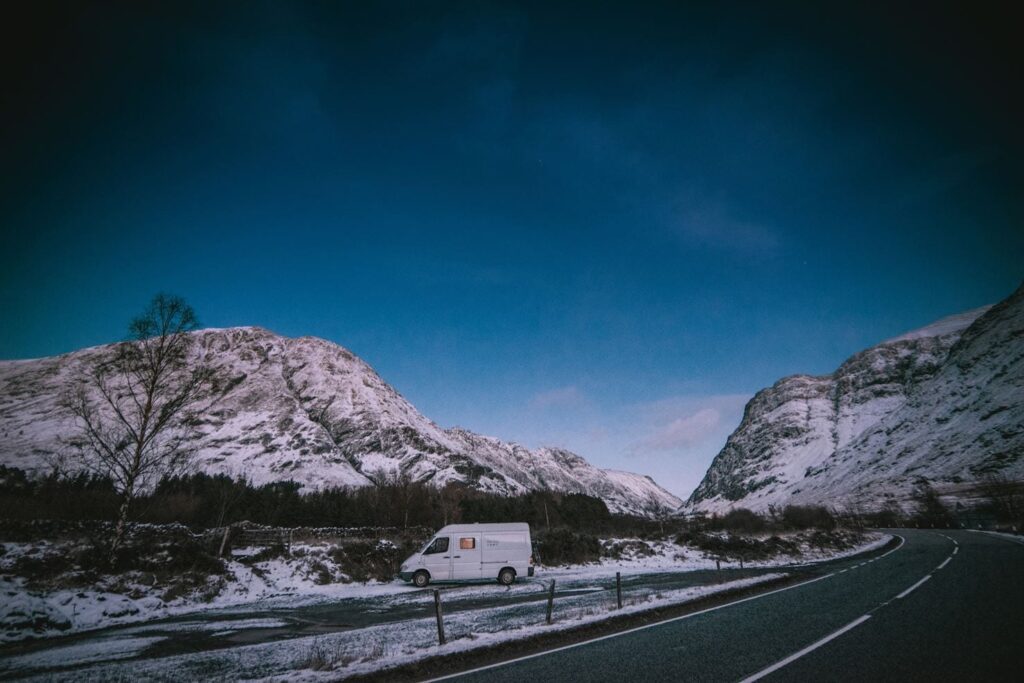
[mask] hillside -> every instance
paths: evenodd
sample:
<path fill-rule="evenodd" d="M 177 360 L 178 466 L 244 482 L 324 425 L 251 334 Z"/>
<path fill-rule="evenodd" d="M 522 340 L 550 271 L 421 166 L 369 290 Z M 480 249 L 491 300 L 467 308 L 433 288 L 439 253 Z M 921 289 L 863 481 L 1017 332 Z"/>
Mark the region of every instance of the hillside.
<path fill-rule="evenodd" d="M 203 418 L 195 465 L 201 471 L 247 477 L 254 483 L 291 479 L 313 489 L 334 486 L 369 486 L 384 479 L 401 475 L 440 487 L 450 482 L 463 482 L 480 490 L 508 495 L 543 489 L 565 492 L 582 492 L 601 497 L 613 511 L 647 514 L 651 510 L 681 505 L 681 501 L 646 477 L 601 470 L 574 453 L 554 448 L 531 449 L 457 428 L 444 429 L 422 415 L 368 365 L 345 348 L 314 337 L 286 338 L 256 327 L 196 331 L 195 353 L 217 368 L 226 388 Z M 36 473 L 47 470 L 53 461 L 68 455 L 64 442 L 77 429 L 72 417 L 59 406 L 59 397 L 76 370 L 113 352 L 110 345 L 37 360 L 0 362 L 0 463 Z"/>

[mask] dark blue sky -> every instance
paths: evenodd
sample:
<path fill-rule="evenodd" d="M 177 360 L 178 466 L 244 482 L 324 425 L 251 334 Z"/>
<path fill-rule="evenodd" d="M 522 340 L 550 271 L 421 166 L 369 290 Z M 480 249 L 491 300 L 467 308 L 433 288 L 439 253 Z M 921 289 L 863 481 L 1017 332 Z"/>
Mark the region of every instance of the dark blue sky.
<path fill-rule="evenodd" d="M 47 6 L 3 23 L 0 195 L 6 245 L 0 257 L 1 359 L 49 355 L 120 338 L 128 321 L 157 290 L 183 294 L 208 326 L 261 325 L 287 335 L 317 334 L 353 349 L 435 421 L 536 444 L 567 445 L 602 465 L 652 473 L 677 493 L 687 494 L 738 419 L 746 397 L 787 373 L 826 373 L 856 350 L 945 315 L 996 301 L 1010 293 L 1024 276 L 1021 59 L 1009 4 L 968 10 L 935 2 L 891 7 L 699 4 L 417 3 L 177 3 Z"/>

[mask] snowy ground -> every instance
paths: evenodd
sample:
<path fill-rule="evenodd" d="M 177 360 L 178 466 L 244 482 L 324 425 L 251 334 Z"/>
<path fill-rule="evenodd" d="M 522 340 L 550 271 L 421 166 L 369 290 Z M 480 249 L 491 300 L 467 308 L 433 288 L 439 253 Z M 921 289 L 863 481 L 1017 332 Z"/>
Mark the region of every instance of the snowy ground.
<path fill-rule="evenodd" d="M 140 626 L 90 641 L 7 658 L 0 662 L 0 675 L 47 671 L 46 680 L 102 681 L 128 679 L 159 680 L 194 680 L 205 678 L 292 680 L 332 680 L 405 664 L 430 657 L 461 652 L 587 624 L 616 615 L 633 613 L 694 600 L 718 592 L 767 582 L 786 576 L 780 572 L 719 584 L 670 591 L 636 592 L 625 599 L 622 610 L 615 609 L 603 588 L 557 600 L 553 624 L 547 626 L 543 604 L 533 603 L 456 613 L 445 617 L 447 645 L 437 645 L 436 621 L 430 616 L 355 630 L 161 658 L 117 661 L 134 656 L 161 640 L 161 636 L 147 636 L 150 627 Z M 188 623 L 179 628 L 215 628 L 210 624 Z M 63 675 L 53 667 L 77 667 Z M 87 667 L 101 657 L 106 661 L 102 665 Z M 272 628 L 277 625 L 270 620 L 263 627 Z"/>
<path fill-rule="evenodd" d="M 563 573 L 575 576 L 588 575 L 607 575 L 616 571 L 633 574 L 670 571 L 690 571 L 716 568 L 716 560 L 700 550 L 689 547 L 682 547 L 669 541 L 650 541 L 626 538 L 615 538 L 602 541 L 604 552 L 617 545 L 623 549 L 621 558 L 604 557 L 600 562 L 583 565 L 574 565 L 561 568 L 546 568 L 543 573 L 547 577 L 557 577 Z M 839 551 L 814 547 L 807 543 L 805 535 L 793 534 L 785 536 L 796 541 L 800 554 L 794 555 L 781 554 L 769 559 L 751 560 L 744 563 L 744 567 L 757 568 L 802 565 L 841 558 L 882 547 L 890 539 L 889 535 L 874 532 L 864 534 L 863 542 L 844 550 Z M 721 562 L 722 567 L 735 567 L 738 563 L 735 559 Z"/>
<path fill-rule="evenodd" d="M 168 595 L 169 586 L 154 583 L 152 577 L 137 572 L 115 577 L 100 577 L 89 587 L 70 586 L 59 590 L 33 590 L 27 577 L 12 573 L 17 561 L 27 555 L 43 560 L 68 550 L 63 544 L 40 543 L 4 543 L 0 563 L 0 642 L 16 641 L 28 637 L 50 636 L 233 606 L 259 604 L 272 607 L 286 604 L 294 607 L 312 602 L 392 594 L 398 586 L 394 583 L 352 582 L 327 555 L 328 544 L 294 545 L 291 556 L 249 564 L 242 562 L 247 553 L 241 551 L 227 563 L 227 574 L 223 577 L 211 576 L 205 585 L 172 597 Z"/>
<path fill-rule="evenodd" d="M 122 604 L 87 591 L 63 606 L 64 593 L 34 596 L 48 610 L 77 609 L 75 630 L 94 624 L 122 623 L 120 627 L 7 648 L 0 660 L 0 677 L 41 675 L 49 680 L 170 679 L 296 677 L 314 679 L 354 675 L 438 655 L 487 646 L 548 631 L 569 628 L 617 614 L 684 602 L 719 591 L 771 580 L 785 574 L 773 567 L 797 567 L 875 549 L 887 543 L 888 535 L 868 533 L 855 548 L 829 553 L 805 547 L 799 558 L 781 557 L 746 564 L 745 572 L 738 572 L 735 563 L 722 565 L 737 579 L 718 583 L 717 572 L 705 572 L 716 564 L 697 550 L 667 542 L 610 538 L 605 546 L 617 545 L 620 558 L 587 565 L 540 569 L 535 580 L 521 580 L 508 590 L 492 583 L 443 587 L 448 645 L 437 647 L 436 626 L 432 616 L 432 590 L 420 591 L 402 583 L 312 583 L 309 568 L 320 556 L 315 546 L 308 546 L 302 558 L 276 558 L 250 567 L 233 560 L 234 584 L 198 611 L 195 603 L 174 602 L 133 614 L 104 617 L 105 603 Z M 551 578 L 557 582 L 554 624 L 545 625 L 543 596 Z M 624 609 L 614 611 L 614 573 L 623 574 Z M 153 617 L 180 613 L 178 619 L 130 625 Z M 5 600 L 3 611 L 27 596 L 14 590 L 14 600 Z M 119 595 L 139 606 L 154 595 L 135 598 Z"/>

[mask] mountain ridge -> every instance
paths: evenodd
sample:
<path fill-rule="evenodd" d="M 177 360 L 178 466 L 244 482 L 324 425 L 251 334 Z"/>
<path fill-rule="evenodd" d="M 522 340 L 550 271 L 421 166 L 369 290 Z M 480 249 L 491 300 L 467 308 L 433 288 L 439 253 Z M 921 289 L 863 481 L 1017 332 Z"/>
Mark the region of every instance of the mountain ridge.
<path fill-rule="evenodd" d="M 248 477 L 255 483 L 291 479 L 310 489 L 338 486 L 369 486 L 399 475 L 438 486 L 457 481 L 488 492 L 511 495 L 542 489 L 593 494 L 603 499 L 612 511 L 646 515 L 681 505 L 682 501 L 641 474 L 628 481 L 594 466 L 581 457 L 562 448 L 530 448 L 456 427 L 444 429 L 424 416 L 367 363 L 344 347 L 313 336 L 287 338 L 257 326 L 196 330 L 193 353 L 217 369 L 225 384 L 219 400 L 201 418 L 196 461 L 197 470 Z M 0 362 L 0 463 L 37 473 L 65 454 L 59 437 L 73 432 L 75 420 L 59 407 L 59 393 L 76 370 L 113 351 L 115 343 L 39 359 Z"/>

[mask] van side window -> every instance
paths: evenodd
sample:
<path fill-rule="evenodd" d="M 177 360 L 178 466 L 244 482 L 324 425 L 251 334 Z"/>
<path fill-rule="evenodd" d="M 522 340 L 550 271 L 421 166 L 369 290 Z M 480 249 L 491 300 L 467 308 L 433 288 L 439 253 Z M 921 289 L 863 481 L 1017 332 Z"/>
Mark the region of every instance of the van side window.
<path fill-rule="evenodd" d="M 437 537 L 424 552 L 423 554 L 433 554 L 447 552 L 449 545 L 449 537 Z"/>
<path fill-rule="evenodd" d="M 464 537 L 459 539 L 459 550 L 468 550 L 475 549 L 476 545 L 476 541 L 475 537 Z"/>

